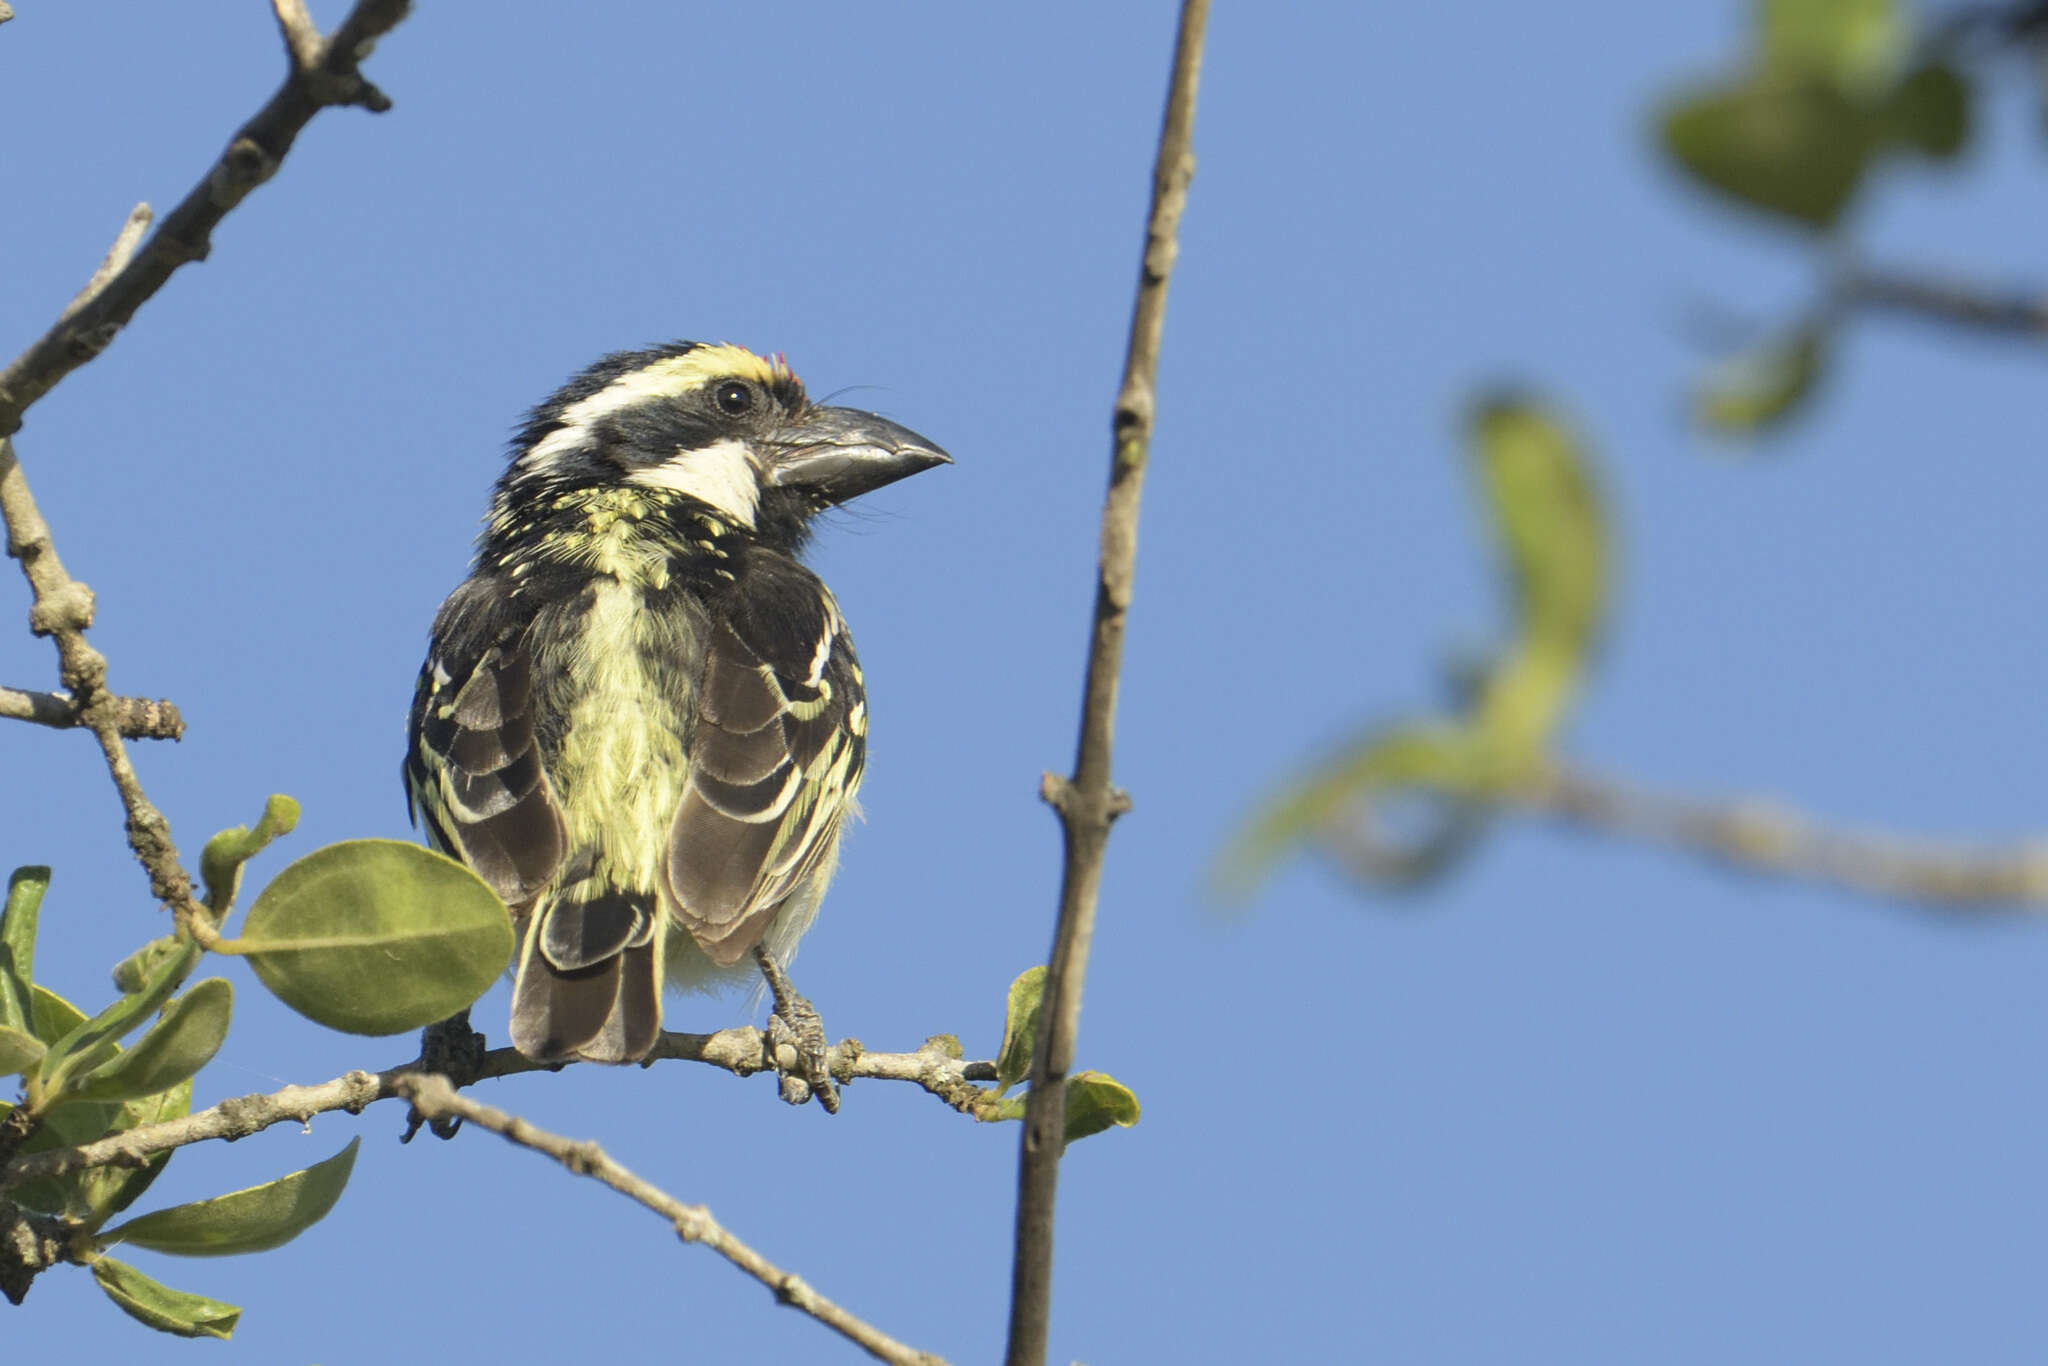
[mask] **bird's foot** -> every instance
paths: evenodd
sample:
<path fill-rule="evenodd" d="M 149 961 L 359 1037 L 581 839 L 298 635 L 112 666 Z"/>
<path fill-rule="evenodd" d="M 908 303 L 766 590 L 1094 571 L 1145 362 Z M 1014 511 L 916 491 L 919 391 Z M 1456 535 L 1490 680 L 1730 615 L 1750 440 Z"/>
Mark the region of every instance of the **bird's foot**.
<path fill-rule="evenodd" d="M 775 1004 L 766 1028 L 770 1055 L 780 1083 L 780 1093 L 785 1102 L 799 1106 L 814 1095 L 828 1113 L 838 1113 L 839 1096 L 827 1066 L 828 1042 L 816 1007 L 792 987 L 779 965 L 765 950 L 757 947 L 754 952 Z"/>
<path fill-rule="evenodd" d="M 420 1069 L 426 1073 L 444 1075 L 457 1090 L 476 1082 L 487 1045 L 485 1037 L 470 1026 L 469 1013 L 466 1009 L 456 1015 L 428 1026 L 422 1031 Z M 400 1141 L 409 1143 L 424 1124 L 436 1137 L 445 1140 L 453 1138 L 462 1125 L 460 1117 L 443 1117 L 429 1121 L 414 1107 L 408 1115 L 407 1128 Z"/>

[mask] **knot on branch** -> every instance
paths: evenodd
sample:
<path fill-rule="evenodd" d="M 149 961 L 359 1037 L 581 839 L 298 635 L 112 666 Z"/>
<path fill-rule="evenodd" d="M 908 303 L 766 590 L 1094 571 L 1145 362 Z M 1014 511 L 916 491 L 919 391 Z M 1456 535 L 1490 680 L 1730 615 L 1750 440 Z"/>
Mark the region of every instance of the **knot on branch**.
<path fill-rule="evenodd" d="M 270 178 L 278 167 L 278 159 L 251 137 L 244 135 L 236 138 L 223 154 L 209 178 L 209 196 L 216 207 L 224 210 L 235 205 L 251 190 Z"/>
<path fill-rule="evenodd" d="M 31 632 L 36 636 L 45 637 L 65 632 L 76 632 L 88 629 L 93 623 L 96 604 L 94 594 L 87 586 L 76 581 L 69 581 L 40 594 L 30 609 L 29 622 Z M 17 548 L 17 555 L 39 547 L 26 546 Z"/>

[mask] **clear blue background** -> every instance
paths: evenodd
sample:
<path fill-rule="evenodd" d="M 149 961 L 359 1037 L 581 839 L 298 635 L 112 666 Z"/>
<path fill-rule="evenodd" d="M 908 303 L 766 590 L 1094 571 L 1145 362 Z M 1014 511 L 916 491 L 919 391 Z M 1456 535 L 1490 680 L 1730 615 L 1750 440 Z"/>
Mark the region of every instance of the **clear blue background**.
<path fill-rule="evenodd" d="M 1478 385 L 1516 379 L 1559 398 L 1594 440 L 1623 549 L 1616 622 L 1568 743 L 1585 761 L 1696 792 L 1768 792 L 1833 821 L 1991 839 L 2039 826 L 2043 462 L 2039 351 L 1882 319 L 1855 328 L 1820 409 L 1758 463 L 1729 460 L 1685 425 L 1702 301 L 1764 322 L 1800 306 L 1810 275 L 1792 240 L 1705 203 L 1656 163 L 1643 115 L 1661 91 L 1737 62 L 1747 15 L 1731 0 L 1701 5 L 1218 5 L 1196 134 L 1200 165 L 1173 287 L 1116 766 L 1138 805 L 1114 836 L 1080 1053 L 1143 1097 L 1144 1123 L 1079 1146 L 1063 1171 L 1054 1361 L 2038 1361 L 2048 1324 L 2040 1002 L 2048 938 L 2027 922 L 1963 923 L 1510 822 L 1440 891 L 1364 898 L 1312 862 L 1295 865 L 1240 919 L 1206 903 L 1205 866 L 1256 795 L 1363 722 L 1431 706 L 1447 652 L 1492 638 L 1500 610 L 1456 422 Z M 1037 775 L 1070 764 L 1101 489 L 1174 13 L 1148 4 L 699 6 L 424 3 L 368 63 L 396 109 L 330 112 L 107 354 L 34 409 L 19 448 L 69 569 L 96 588 L 115 686 L 182 705 L 185 743 L 137 746 L 139 768 L 187 851 L 288 791 L 306 820 L 255 876 L 332 839 L 406 833 L 397 777 L 404 715 L 431 611 L 458 578 L 507 434 L 524 409 L 600 352 L 680 336 L 786 351 L 812 386 L 914 425 L 959 459 L 836 518 L 814 556 L 854 623 L 873 690 L 868 815 L 795 974 L 835 1032 L 896 1049 L 943 1030 L 990 1054 L 1008 981 L 1048 946 L 1058 848 Z M 136 1256 L 152 1275 L 247 1306 L 231 1356 L 249 1361 L 858 1359 L 853 1350 L 620 1198 L 481 1133 L 400 1148 L 390 1105 L 181 1152 L 146 1204 L 203 1197 L 297 1168 L 364 1134 L 355 1183 L 333 1216 L 281 1253 L 211 1263 Z M 779 1106 L 768 1083 L 677 1064 L 490 1082 L 481 1097 L 611 1152 L 890 1332 L 966 1363 L 1001 1351 L 1017 1131 L 973 1126 L 908 1086 L 858 1084 L 838 1119 Z M 281 53 L 264 6 L 18 3 L 0 38 L 0 123 L 9 128 L 5 351 L 28 343 L 79 286 L 136 198 L 169 208 L 278 80 Z M 162 925 L 122 844 L 116 798 L 83 734 L 0 729 L 0 857 L 55 864 L 41 976 L 90 1004 L 110 964 Z M 1862 203 L 1858 231 L 1887 260 L 2036 274 L 2048 197 L 2036 117 L 2014 67 L 1958 174 L 1895 174 Z M 330 1036 L 284 1012 L 235 965 L 239 1024 L 196 1102 L 403 1061 L 410 1043 Z M 61 1269 L 4 1321 L 23 1361 L 93 1338 L 174 1354 Z M 48 687 L 53 665 L 13 584 L 0 681 Z M 741 1002 L 691 999 L 671 1012 L 678 1028 L 737 1024 Z M 502 987 L 478 1017 L 502 1038 Z"/>

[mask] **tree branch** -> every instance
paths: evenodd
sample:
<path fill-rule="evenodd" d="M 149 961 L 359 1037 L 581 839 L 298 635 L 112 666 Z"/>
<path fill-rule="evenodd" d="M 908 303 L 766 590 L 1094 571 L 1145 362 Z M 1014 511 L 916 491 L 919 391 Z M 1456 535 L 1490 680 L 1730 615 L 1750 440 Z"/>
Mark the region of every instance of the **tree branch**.
<path fill-rule="evenodd" d="M 1887 835 L 1825 829 L 1779 804 L 1754 800 L 1717 802 L 1657 792 L 1608 777 L 1552 765 L 1509 799 L 1534 812 L 1607 833 L 1688 849 L 1742 869 L 1826 883 L 1948 910 L 2048 908 L 2048 843 L 2037 842 L 2006 849 L 1971 848 Z"/>
<path fill-rule="evenodd" d="M 145 245 L 67 308 L 48 332 L 0 373 L 0 437 L 18 432 L 25 411 L 67 375 L 99 354 L 179 267 L 208 256 L 213 228 L 253 189 L 273 175 L 304 126 L 323 108 L 354 104 L 381 113 L 391 102 L 356 69 L 376 41 L 405 17 L 410 0 L 360 0 L 330 38 L 320 41 L 298 0 L 276 0 L 274 5 L 292 62 L 283 84 L 261 110 L 239 129 L 209 171 L 164 220 Z"/>
<path fill-rule="evenodd" d="M 340 1111 L 358 1115 L 371 1104 L 403 1095 L 399 1080 L 422 1072 L 423 1058 L 380 1072 L 352 1071 L 330 1081 L 233 1098 L 183 1117 L 128 1129 L 85 1144 L 21 1156 L 0 1169 L 0 1192 L 30 1181 L 103 1166 L 137 1168 L 155 1155 L 207 1140 L 238 1140 L 284 1122 L 304 1123 L 316 1114 Z M 829 1049 L 826 1063 L 836 1080 L 874 1079 L 912 1082 L 955 1109 L 978 1119 L 993 1119 L 996 1107 L 994 1093 L 975 1084 L 997 1080 L 993 1062 L 965 1062 L 954 1055 L 958 1047 L 935 1037 L 914 1053 L 870 1053 L 851 1040 Z M 774 1071 L 763 1032 L 750 1027 L 708 1034 L 664 1033 L 651 1059 L 701 1062 L 743 1076 Z M 478 1080 L 558 1069 L 559 1065 L 534 1062 L 508 1047 L 485 1053 L 475 1074 Z"/>
<path fill-rule="evenodd" d="M 668 1220 L 681 1241 L 706 1245 L 768 1288 L 779 1302 L 798 1309 L 855 1343 L 877 1359 L 898 1366 L 943 1366 L 942 1359 L 904 1345 L 815 1291 L 797 1275 L 780 1269 L 719 1225 L 706 1206 L 685 1204 L 615 1162 L 594 1142 L 573 1140 L 542 1130 L 522 1119 L 459 1095 L 444 1077 L 410 1073 L 398 1079 L 397 1089 L 429 1118 L 457 1118 L 500 1135 L 514 1143 L 555 1158 L 571 1172 L 592 1177 Z"/>
<path fill-rule="evenodd" d="M 169 701 L 129 697 L 110 697 L 120 735 L 127 739 L 182 739 L 185 724 L 176 706 Z M 0 718 L 28 721 L 58 729 L 78 727 L 85 724 L 76 701 L 68 694 L 16 689 L 0 686 Z"/>
<path fill-rule="evenodd" d="M 1073 1064 L 1083 989 L 1109 829 L 1114 819 L 1131 806 L 1128 796 L 1111 785 L 1111 760 L 1125 618 L 1132 597 L 1139 505 L 1155 411 L 1155 385 L 1169 276 L 1177 254 L 1177 233 L 1194 167 L 1191 133 L 1208 6 L 1207 0 L 1183 0 L 1172 71 L 1153 174 L 1153 194 L 1122 382 L 1114 414 L 1111 472 L 1102 518 L 1100 564 L 1075 769 L 1071 780 L 1047 773 L 1041 791 L 1062 822 L 1064 853 L 1059 912 L 1048 969 L 1021 1139 L 1010 1320 L 1006 1359 L 1010 1366 L 1040 1366 L 1046 1357 L 1051 1298 L 1051 1267 L 1058 1167 L 1064 1149 L 1065 1083 Z"/>
<path fill-rule="evenodd" d="M 1841 304 L 1898 311 L 1949 324 L 2021 337 L 2048 337 L 2048 298 L 2022 293 L 2001 293 L 1959 281 L 1892 271 L 1853 270 L 1837 282 L 1835 296 Z"/>

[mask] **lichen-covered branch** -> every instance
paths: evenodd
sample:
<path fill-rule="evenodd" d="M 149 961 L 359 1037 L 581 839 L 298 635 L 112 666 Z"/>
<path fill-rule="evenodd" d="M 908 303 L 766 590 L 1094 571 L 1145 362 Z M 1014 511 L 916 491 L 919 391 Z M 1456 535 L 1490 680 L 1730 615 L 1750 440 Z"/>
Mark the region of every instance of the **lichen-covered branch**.
<path fill-rule="evenodd" d="M 232 1098 L 188 1116 L 125 1130 L 86 1144 L 18 1157 L 0 1170 L 0 1193 L 29 1180 L 55 1177 L 97 1166 L 137 1167 L 155 1155 L 199 1142 L 241 1139 L 283 1122 L 303 1123 L 317 1114 L 339 1111 L 359 1113 L 371 1104 L 400 1096 L 399 1079 L 422 1071 L 422 1058 L 380 1072 L 352 1071 L 327 1082 Z M 996 1080 L 994 1063 L 962 1061 L 948 1041 L 937 1037 L 913 1053 L 869 1052 L 850 1040 L 829 1049 L 826 1064 L 836 1080 L 876 1079 L 914 1083 L 959 1111 L 978 1118 L 993 1118 L 993 1092 L 976 1084 Z M 700 1062 L 743 1076 L 773 1071 L 763 1031 L 749 1027 L 708 1034 L 664 1033 L 652 1058 Z M 484 1053 L 476 1072 L 476 1079 L 503 1077 L 560 1066 L 534 1062 L 508 1047 Z"/>
<path fill-rule="evenodd" d="M 463 1097 L 443 1077 L 410 1073 L 396 1080 L 396 1089 L 431 1119 L 459 1119 L 557 1160 L 575 1174 L 589 1176 L 633 1200 L 667 1220 L 682 1241 L 707 1246 L 768 1288 L 779 1302 L 802 1311 L 891 1366 L 943 1366 L 942 1359 L 899 1342 L 816 1291 L 800 1277 L 778 1267 L 720 1225 L 705 1206 L 687 1204 L 666 1193 L 611 1159 L 595 1142 L 573 1140 L 545 1131 L 518 1117 Z"/>
<path fill-rule="evenodd" d="M 1075 770 L 1071 779 L 1047 774 L 1041 791 L 1062 823 L 1064 854 L 1059 911 L 1045 985 L 1020 1149 L 1012 1293 L 1006 1360 L 1010 1366 L 1039 1366 L 1045 1360 L 1050 1316 L 1054 1211 L 1065 1120 L 1065 1082 L 1073 1064 L 1085 975 L 1110 825 L 1131 803 L 1112 783 L 1111 760 L 1126 615 L 1132 595 L 1140 498 L 1155 410 L 1155 387 L 1169 277 L 1178 252 L 1177 233 L 1193 171 L 1192 126 L 1208 8 L 1207 0 L 1183 0 L 1170 82 L 1153 173 L 1153 193 L 1122 383 L 1114 412 L 1111 470 L 1101 525 L 1100 559 Z"/>
<path fill-rule="evenodd" d="M 76 700 L 67 694 L 0 687 L 0 718 L 21 720 L 59 729 L 79 727 L 85 724 Z M 120 734 L 127 739 L 182 739 L 185 724 L 176 706 L 169 701 L 129 697 L 110 698 Z"/>

